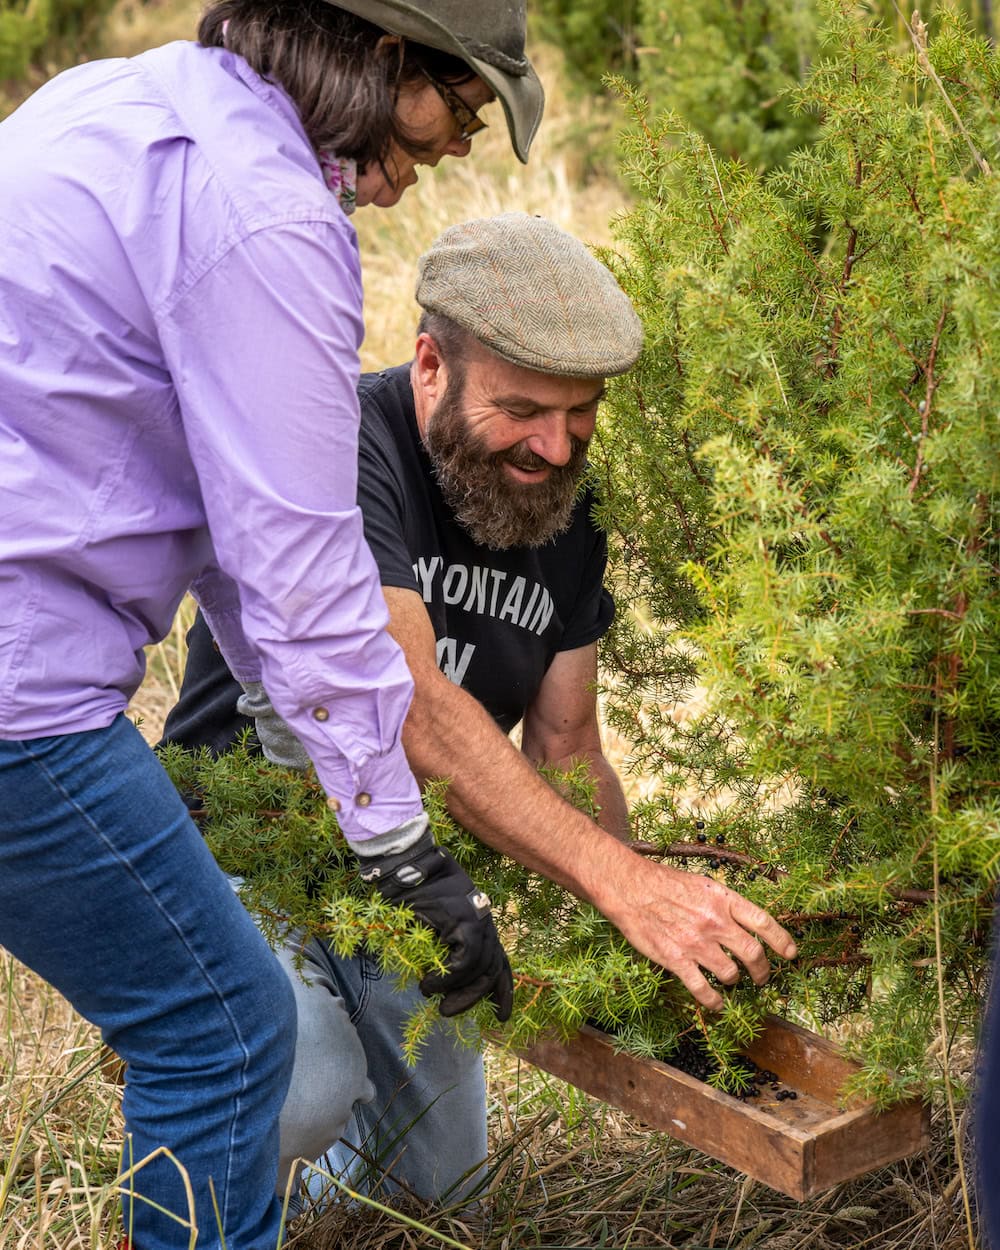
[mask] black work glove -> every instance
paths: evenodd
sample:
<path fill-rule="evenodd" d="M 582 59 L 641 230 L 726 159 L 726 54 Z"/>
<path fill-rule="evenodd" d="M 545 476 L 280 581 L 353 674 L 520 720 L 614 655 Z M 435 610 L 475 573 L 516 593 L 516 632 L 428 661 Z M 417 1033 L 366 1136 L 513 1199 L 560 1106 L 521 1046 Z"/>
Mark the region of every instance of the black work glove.
<path fill-rule="evenodd" d="M 430 972 L 418 984 L 423 995 L 444 994 L 439 1009 L 442 1016 L 453 1016 L 465 1011 L 486 995 L 492 1000 L 496 1016 L 502 1023 L 510 1018 L 513 1002 L 513 981 L 511 969 L 494 924 L 488 897 L 480 891 L 447 850 L 435 844 L 429 831 L 412 847 L 398 854 L 359 857 L 361 878 L 376 887 L 386 900 L 407 905 L 421 921 L 428 925 L 449 949 L 445 973 Z"/>

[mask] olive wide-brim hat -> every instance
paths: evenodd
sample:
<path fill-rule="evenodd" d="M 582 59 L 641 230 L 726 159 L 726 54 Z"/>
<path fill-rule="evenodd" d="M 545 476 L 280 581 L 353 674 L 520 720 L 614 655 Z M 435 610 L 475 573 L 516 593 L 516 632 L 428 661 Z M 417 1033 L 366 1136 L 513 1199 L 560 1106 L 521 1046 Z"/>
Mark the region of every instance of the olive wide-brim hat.
<path fill-rule="evenodd" d="M 514 152 L 526 164 L 531 144 L 542 118 L 545 91 L 525 54 L 526 17 L 524 0 L 413 0 L 328 0 L 332 4 L 366 20 L 388 32 L 460 58 L 489 85 L 503 105 Z"/>

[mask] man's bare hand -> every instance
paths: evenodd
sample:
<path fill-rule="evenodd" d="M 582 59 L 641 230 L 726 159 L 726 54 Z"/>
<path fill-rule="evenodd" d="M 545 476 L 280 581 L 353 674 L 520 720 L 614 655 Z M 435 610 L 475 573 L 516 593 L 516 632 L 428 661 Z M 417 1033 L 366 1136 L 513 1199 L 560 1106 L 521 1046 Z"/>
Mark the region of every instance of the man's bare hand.
<path fill-rule="evenodd" d="M 733 890 L 708 877 L 673 869 L 633 854 L 630 861 L 619 861 L 604 893 L 606 906 L 598 905 L 636 949 L 678 977 L 694 997 L 707 1009 L 720 1010 L 724 999 L 705 977 L 702 968 L 728 986 L 736 983 L 742 973 L 736 961 L 743 964 L 755 983 L 763 986 L 771 971 L 762 941 L 779 956 L 790 960 L 797 954 L 792 936 L 768 913 Z"/>

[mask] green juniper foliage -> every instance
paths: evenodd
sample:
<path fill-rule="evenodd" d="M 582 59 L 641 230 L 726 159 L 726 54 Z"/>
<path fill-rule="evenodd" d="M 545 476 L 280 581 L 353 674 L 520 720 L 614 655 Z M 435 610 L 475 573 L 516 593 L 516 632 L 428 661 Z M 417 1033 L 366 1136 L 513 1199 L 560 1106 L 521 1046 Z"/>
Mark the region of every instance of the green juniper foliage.
<path fill-rule="evenodd" d="M 657 110 L 670 110 L 711 144 L 718 155 L 764 170 L 783 165 L 792 152 L 816 137 L 818 116 L 795 108 L 791 92 L 803 82 L 820 54 L 821 35 L 828 8 L 827 0 L 705 0 L 697 5 L 681 0 L 541 0 L 534 8 L 541 34 L 563 49 L 570 72 L 588 92 L 600 91 L 609 74 L 622 74 L 640 89 Z M 926 21 L 954 8 L 964 13 L 982 35 L 993 35 L 993 0 L 926 0 L 921 9 Z M 908 42 L 907 17 L 913 8 L 890 0 L 865 0 L 854 8 L 882 20 L 900 47 Z"/>
<path fill-rule="evenodd" d="M 803 83 L 822 54 L 821 46 L 830 0 L 706 0 L 694 5 L 681 0 L 639 0 L 637 85 L 657 109 L 674 111 L 724 158 L 737 159 L 755 169 L 765 170 L 785 164 L 791 153 L 816 137 L 820 117 L 816 112 L 796 106 L 795 88 Z M 899 6 L 892 0 L 869 0 L 851 8 L 882 20 L 888 35 L 900 47 L 910 41 L 903 9 L 909 14 L 914 6 Z M 958 8 L 986 35 L 992 32 L 992 8 L 976 0 L 955 5 L 954 0 L 926 0 L 921 8 L 927 21 Z"/>
<path fill-rule="evenodd" d="M 626 71 L 634 67 L 635 25 L 641 0 L 536 0 L 528 9 L 540 36 L 562 48 L 568 68 L 588 90 L 596 90 L 599 86 L 603 75 L 611 70 Z"/>
<path fill-rule="evenodd" d="M 658 107 L 673 110 L 706 139 L 719 154 L 762 169 L 778 165 L 815 133 L 815 117 L 793 109 L 787 92 L 805 77 L 816 51 L 819 0 L 704 0 L 696 5 L 679 0 L 643 0 L 640 26 L 639 87 Z"/>
<path fill-rule="evenodd" d="M 24 78 L 30 65 L 53 50 L 57 45 L 63 48 L 91 33 L 110 8 L 113 0 L 0 0 L 0 80 Z"/>
<path fill-rule="evenodd" d="M 732 881 L 799 931 L 802 958 L 777 979 L 790 1008 L 824 1021 L 855 1013 L 866 1090 L 888 1103 L 914 1078 L 933 1080 L 938 1062 L 927 1050 L 936 1033 L 970 1033 L 979 1010 L 1000 844 L 1000 554 L 996 534 L 1000 469 L 1000 328 L 998 159 L 1000 67 L 991 48 L 949 17 L 932 40 L 918 22 L 909 51 L 846 7 L 834 8 L 817 64 L 792 103 L 819 123 L 816 141 L 766 177 L 723 159 L 671 114 L 651 117 L 643 99 L 624 86 L 636 122 L 628 153 L 638 204 L 619 224 L 615 267 L 645 321 L 648 345 L 637 371 L 613 387 L 598 455 L 621 599 L 642 609 L 622 616 L 605 652 L 614 722 L 636 743 L 636 765 L 662 785 L 637 814 L 646 837 L 691 841 L 690 790 L 716 803 L 706 831 L 746 857 Z M 668 703 L 697 684 L 703 712 L 679 724 Z"/>

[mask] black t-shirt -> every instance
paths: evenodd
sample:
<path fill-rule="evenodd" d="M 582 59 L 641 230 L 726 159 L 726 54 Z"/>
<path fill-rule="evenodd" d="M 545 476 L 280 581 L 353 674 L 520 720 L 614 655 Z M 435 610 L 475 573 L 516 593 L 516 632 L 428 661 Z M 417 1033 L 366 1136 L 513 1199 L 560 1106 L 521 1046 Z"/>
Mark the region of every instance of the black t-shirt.
<path fill-rule="evenodd" d="M 407 365 L 362 377 L 359 388 L 362 416 L 359 450 L 358 501 L 364 517 L 365 532 L 384 585 L 412 589 L 421 595 L 433 624 L 440 670 L 480 701 L 505 733 L 517 724 L 535 697 L 556 652 L 582 647 L 602 637 L 614 617 L 614 604 L 602 581 L 606 562 L 606 539 L 590 518 L 594 499 L 588 489 L 577 502 L 569 530 L 543 546 L 494 552 L 476 544 L 458 523 L 442 497 L 418 433 Z M 180 698 L 167 720 L 163 740 L 222 751 L 249 722 L 235 713 L 235 703 L 240 691 L 213 644 L 200 614 L 189 636 L 189 656 Z"/>

